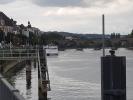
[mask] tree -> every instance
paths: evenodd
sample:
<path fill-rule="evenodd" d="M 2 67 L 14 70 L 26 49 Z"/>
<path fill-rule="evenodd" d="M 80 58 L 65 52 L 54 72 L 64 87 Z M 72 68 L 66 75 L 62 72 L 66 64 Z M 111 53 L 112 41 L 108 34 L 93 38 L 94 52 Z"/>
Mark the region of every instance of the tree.
<path fill-rule="evenodd" d="M 5 38 L 6 42 L 8 43 L 12 42 L 13 44 L 13 37 L 16 35 L 12 33 L 10 33 L 8 32 L 6 37 Z"/>
<path fill-rule="evenodd" d="M 116 33 L 116 38 L 119 39 L 120 37 L 120 33 Z"/>
<path fill-rule="evenodd" d="M 111 39 L 114 39 L 115 37 L 115 33 L 111 33 Z"/>
<path fill-rule="evenodd" d="M 29 32 L 29 44 L 34 45 L 35 45 L 39 44 L 40 38 L 41 37 L 36 34 L 32 32 Z"/>
<path fill-rule="evenodd" d="M 1 29 L 0 32 L 0 42 L 5 40 L 4 39 L 5 34 Z"/>
<path fill-rule="evenodd" d="M 130 36 L 131 35 L 132 38 L 133 36 L 133 31 L 132 29 Z"/>
<path fill-rule="evenodd" d="M 46 34 L 41 34 L 40 38 L 39 39 L 39 44 L 43 45 L 41 44 L 46 45 L 47 45 L 47 39 Z"/>

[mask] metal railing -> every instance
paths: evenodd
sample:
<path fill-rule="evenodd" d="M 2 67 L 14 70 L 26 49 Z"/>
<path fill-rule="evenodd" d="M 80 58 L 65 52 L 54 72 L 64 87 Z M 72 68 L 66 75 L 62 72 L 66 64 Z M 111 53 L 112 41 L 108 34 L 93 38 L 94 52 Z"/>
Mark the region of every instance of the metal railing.
<path fill-rule="evenodd" d="M 20 94 L 18 90 L 17 90 L 13 87 L 4 79 L 2 75 L 0 75 L 0 100 L 25 100 Z"/>
<path fill-rule="evenodd" d="M 33 59 L 37 59 L 38 57 L 37 58 L 38 54 L 37 56 L 37 50 L 35 49 L 2 49 L 4 50 L 0 50 L 0 60 L 22 60 Z"/>
<path fill-rule="evenodd" d="M 24 49 L 20 48 L 16 49 L 9 49 L 5 48 L 7 49 L 0 49 L 0 60 L 31 60 L 35 59 L 37 60 L 39 64 L 39 68 L 40 84 L 39 89 L 41 86 L 42 93 L 44 96 L 44 91 L 46 95 L 48 93 L 46 92 L 51 90 L 50 87 L 50 83 L 48 71 L 46 57 L 46 50 L 44 53 L 44 50 L 39 48 L 40 49 L 33 49 L 29 48 Z M 0 100 L 24 100 L 22 96 L 22 99 L 21 96 L 20 96 L 18 91 L 15 89 L 1 76 L 0 81 Z"/>

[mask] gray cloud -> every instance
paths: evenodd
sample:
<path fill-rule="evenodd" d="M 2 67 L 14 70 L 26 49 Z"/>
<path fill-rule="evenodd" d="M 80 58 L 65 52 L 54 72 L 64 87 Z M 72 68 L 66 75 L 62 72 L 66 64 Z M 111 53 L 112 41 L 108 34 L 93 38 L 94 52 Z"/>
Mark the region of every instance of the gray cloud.
<path fill-rule="evenodd" d="M 5 4 L 10 3 L 16 0 L 0 0 L 0 4 Z"/>
<path fill-rule="evenodd" d="M 40 5 L 41 6 L 45 6 L 58 7 L 72 6 L 81 6 L 83 2 L 81 1 L 83 0 L 33 0 L 34 3 Z"/>
<path fill-rule="evenodd" d="M 118 0 L 31 0 L 32 2 L 40 6 L 49 7 L 66 7 L 70 6 L 75 7 L 85 7 L 98 6 L 102 6 L 100 5 L 104 6 L 112 2 L 116 1 Z"/>

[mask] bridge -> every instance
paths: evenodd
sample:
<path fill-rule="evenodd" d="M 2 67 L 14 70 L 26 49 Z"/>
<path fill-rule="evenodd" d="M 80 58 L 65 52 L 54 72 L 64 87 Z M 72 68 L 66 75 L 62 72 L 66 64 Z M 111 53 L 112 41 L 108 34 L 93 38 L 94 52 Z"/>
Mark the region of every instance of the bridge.
<path fill-rule="evenodd" d="M 36 49 L 11 49 L 13 50 L 7 49 L 4 49 L 0 50 L 0 60 L 31 60 L 36 59 L 34 60 L 38 59 L 38 50 Z"/>
<path fill-rule="evenodd" d="M 1 74 L 0 76 L 0 100 L 25 100 L 19 93 L 19 91 L 10 85 Z"/>
<path fill-rule="evenodd" d="M 0 52 L 0 61 L 10 61 L 14 60 L 18 61 L 19 59 L 19 61 L 30 60 L 36 60 L 38 63 L 38 79 L 39 83 L 38 86 L 39 94 L 38 92 L 39 96 L 39 100 L 47 100 L 47 92 L 51 90 L 50 87 L 50 83 L 48 69 L 47 64 L 46 53 L 45 49 L 42 48 L 44 47 L 40 47 L 38 48 L 15 48 L 9 49 L 11 48 L 1 49 Z M 0 95 L 1 98 L 2 96 L 2 100 L 24 100 L 16 97 L 13 96 L 16 96 L 13 92 L 12 93 L 10 87 L 9 89 L 7 84 L 6 86 L 7 81 L 6 83 L 2 82 L 3 78 L 1 79 L 0 77 L 0 90 L 2 90 L 4 95 L 6 96 L 2 95 L 1 97 L 1 92 Z M 3 98 L 7 96 L 7 94 L 12 96 L 18 99 L 7 98 L 5 99 Z M 2 69 L 5 67 L 0 65 L 0 69 Z M 8 89 L 8 90 L 6 89 L 7 87 Z M 1 85 L 2 84 L 4 85 Z M 7 91 L 4 91 L 5 90 Z"/>

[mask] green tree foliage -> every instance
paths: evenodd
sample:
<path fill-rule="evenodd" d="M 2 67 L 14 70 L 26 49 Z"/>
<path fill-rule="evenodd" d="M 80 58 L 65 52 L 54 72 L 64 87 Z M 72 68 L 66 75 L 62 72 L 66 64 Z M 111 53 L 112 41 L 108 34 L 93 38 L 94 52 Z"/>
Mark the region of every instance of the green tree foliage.
<path fill-rule="evenodd" d="M 111 47 L 112 45 L 111 41 L 110 40 L 106 40 L 105 43 L 106 48 L 107 47 Z"/>
<path fill-rule="evenodd" d="M 6 42 L 8 43 L 12 42 L 10 43 L 13 43 L 13 45 L 25 45 L 27 40 L 27 37 L 25 35 L 21 34 L 8 33 L 6 37 Z"/>
<path fill-rule="evenodd" d="M 130 34 L 131 36 L 132 38 L 133 36 L 133 29 Z"/>
<path fill-rule="evenodd" d="M 46 35 L 47 39 L 51 40 L 49 41 L 54 40 L 59 40 L 63 39 L 63 36 L 60 35 L 56 33 L 50 33 Z"/>
<path fill-rule="evenodd" d="M 65 38 L 61 35 L 55 32 L 46 32 L 48 33 L 43 33 L 40 38 L 40 40 L 41 44 L 45 44 L 44 45 L 52 43 L 58 45 L 60 41 L 64 39 Z"/>
<path fill-rule="evenodd" d="M 12 42 L 13 44 L 13 37 L 16 35 L 12 33 L 7 33 L 7 36 L 5 38 L 7 43 L 8 43 Z"/>
<path fill-rule="evenodd" d="M 5 34 L 1 29 L 0 32 L 0 42 L 5 40 L 4 39 Z"/>
<path fill-rule="evenodd" d="M 33 39 L 34 33 L 33 32 L 29 32 L 29 41 L 28 39 L 29 44 L 33 45 L 31 44 L 33 44 Z"/>
<path fill-rule="evenodd" d="M 39 39 L 39 44 L 47 45 L 47 39 L 48 41 L 47 36 L 46 34 L 42 34 Z"/>
<path fill-rule="evenodd" d="M 120 38 L 120 33 L 111 33 L 111 39 L 116 39 Z"/>
<path fill-rule="evenodd" d="M 26 44 L 28 38 L 26 36 L 22 34 L 19 34 L 17 35 L 20 40 L 20 44 L 22 45 Z"/>

